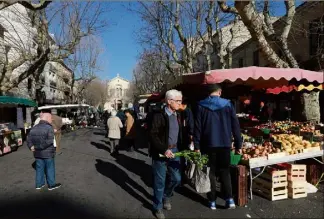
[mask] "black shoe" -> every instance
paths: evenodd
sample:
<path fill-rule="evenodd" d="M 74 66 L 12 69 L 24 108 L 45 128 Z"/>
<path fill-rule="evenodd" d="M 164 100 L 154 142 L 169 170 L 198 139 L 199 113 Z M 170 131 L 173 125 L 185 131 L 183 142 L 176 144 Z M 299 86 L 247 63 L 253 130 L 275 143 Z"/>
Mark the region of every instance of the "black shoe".
<path fill-rule="evenodd" d="M 48 189 L 49 191 L 54 190 L 61 187 L 62 185 L 59 183 L 58 183 L 53 186 L 49 186 Z"/>
<path fill-rule="evenodd" d="M 164 199 L 163 202 L 163 208 L 166 210 L 171 210 L 172 206 L 171 207 L 171 203 L 169 199 Z"/>
<path fill-rule="evenodd" d="M 165 219 L 165 218 L 164 214 L 162 210 L 158 210 L 154 213 L 156 217 L 156 218 L 161 219 Z"/>

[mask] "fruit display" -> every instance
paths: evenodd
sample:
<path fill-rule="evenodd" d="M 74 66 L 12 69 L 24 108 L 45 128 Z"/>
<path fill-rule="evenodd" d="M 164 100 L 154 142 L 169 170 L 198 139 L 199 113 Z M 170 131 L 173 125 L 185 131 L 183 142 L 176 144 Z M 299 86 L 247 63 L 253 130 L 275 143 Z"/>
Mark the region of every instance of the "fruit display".
<path fill-rule="evenodd" d="M 275 148 L 271 142 L 264 142 L 264 144 L 255 144 L 251 147 L 247 145 L 245 145 L 242 147 L 242 151 L 243 157 L 242 155 L 242 160 L 248 160 L 251 158 L 263 157 L 267 157 L 270 154 L 279 153 L 282 151 L 278 148 Z"/>
<path fill-rule="evenodd" d="M 255 128 L 262 129 L 268 129 L 272 132 L 270 133 L 285 133 L 287 134 L 292 133 L 291 128 L 296 127 L 297 127 L 301 124 L 299 122 L 289 121 L 278 121 L 271 123 L 267 123 L 256 126 L 255 127 Z"/>
<path fill-rule="evenodd" d="M 283 134 L 279 134 L 281 135 L 274 135 L 272 136 L 275 141 L 281 144 L 281 148 L 283 152 L 287 152 L 289 154 L 293 154 L 302 153 L 304 148 L 305 149 L 315 147 L 319 147 L 320 145 L 320 143 L 318 142 L 314 142 L 312 143 L 306 140 L 305 139 L 304 141 L 302 136 Z"/>

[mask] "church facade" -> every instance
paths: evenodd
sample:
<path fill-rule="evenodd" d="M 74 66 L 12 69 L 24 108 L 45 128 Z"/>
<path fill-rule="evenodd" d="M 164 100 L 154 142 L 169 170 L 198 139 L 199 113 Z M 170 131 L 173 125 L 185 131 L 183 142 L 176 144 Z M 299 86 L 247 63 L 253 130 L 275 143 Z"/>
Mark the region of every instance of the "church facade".
<path fill-rule="evenodd" d="M 121 77 L 117 74 L 118 75 L 114 78 L 108 81 L 107 87 L 108 91 L 108 96 L 107 101 L 104 108 L 107 110 L 114 108 L 114 109 L 118 109 L 118 106 L 121 106 L 123 108 L 127 108 L 131 100 L 129 92 L 130 86 L 130 82 L 127 80 Z"/>

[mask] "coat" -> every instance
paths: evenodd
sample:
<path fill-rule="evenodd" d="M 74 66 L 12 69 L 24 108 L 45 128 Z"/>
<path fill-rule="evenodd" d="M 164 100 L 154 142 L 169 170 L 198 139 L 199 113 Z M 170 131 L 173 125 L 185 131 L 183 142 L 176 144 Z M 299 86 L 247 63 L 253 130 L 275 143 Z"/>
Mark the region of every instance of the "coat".
<path fill-rule="evenodd" d="M 54 157 L 55 155 L 54 140 L 54 131 L 52 125 L 45 121 L 41 120 L 37 125 L 32 128 L 28 136 L 27 140 L 27 144 L 28 148 L 34 147 L 35 148 L 34 155 L 35 158 L 45 159 L 49 159 Z"/>
<path fill-rule="evenodd" d="M 234 145 L 236 149 L 240 149 L 242 145 L 242 141 L 239 122 L 235 112 L 235 110 L 230 101 L 216 96 L 211 96 L 201 101 L 199 101 L 195 121 L 194 135 L 194 139 L 195 149 L 203 149 L 218 147 L 232 147 L 232 135 L 234 138 Z"/>
<path fill-rule="evenodd" d="M 109 118 L 107 122 L 108 130 L 108 138 L 116 139 L 120 139 L 121 137 L 121 133 L 120 129 L 124 126 L 123 125 L 120 119 L 116 116 L 113 116 Z"/>
<path fill-rule="evenodd" d="M 161 158 L 160 159 L 159 154 L 163 154 L 168 150 L 169 128 L 169 120 L 168 116 L 165 111 L 165 109 L 162 110 L 158 112 L 155 111 L 152 115 L 152 121 L 151 123 L 149 132 L 150 136 L 150 154 L 154 160 L 162 160 L 166 158 Z M 181 150 L 182 144 L 182 128 L 180 118 L 178 117 L 179 130 L 178 139 L 177 145 L 179 150 Z"/>
<path fill-rule="evenodd" d="M 136 135 L 136 129 L 133 116 L 132 115 L 128 115 L 128 117 L 126 119 L 126 133 L 125 137 L 130 139 L 134 139 Z"/>

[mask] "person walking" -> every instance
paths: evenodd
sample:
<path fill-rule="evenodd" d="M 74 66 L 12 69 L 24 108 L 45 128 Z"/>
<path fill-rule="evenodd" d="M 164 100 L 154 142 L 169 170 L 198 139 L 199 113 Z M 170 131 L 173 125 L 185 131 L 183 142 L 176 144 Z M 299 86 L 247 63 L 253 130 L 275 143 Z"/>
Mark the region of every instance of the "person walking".
<path fill-rule="evenodd" d="M 38 190 L 42 189 L 45 185 L 45 175 L 46 177 L 47 184 L 48 186 L 48 190 L 53 190 L 61 187 L 61 183 L 56 183 L 55 176 L 55 164 L 54 159 L 55 155 L 54 140 L 54 132 L 53 128 L 51 124 L 52 120 L 52 115 L 49 113 L 40 113 L 40 122 L 35 126 L 31 130 L 28 136 L 27 141 L 27 145 L 29 149 L 33 152 L 35 158 L 36 166 L 36 189 Z"/>
<path fill-rule="evenodd" d="M 210 87 L 210 96 L 198 103 L 195 121 L 194 136 L 194 146 L 196 151 L 201 151 L 208 154 L 209 159 L 211 188 L 210 197 L 210 208 L 214 210 L 216 207 L 216 176 L 219 176 L 226 202 L 226 208 L 235 208 L 235 204 L 232 195 L 232 190 L 230 172 L 230 157 L 232 141 L 232 135 L 234 138 L 234 144 L 236 152 L 240 153 L 242 142 L 239 123 L 234 108 L 229 100 L 221 98 L 222 89 L 219 85 L 215 84 Z"/>
<path fill-rule="evenodd" d="M 121 130 L 120 130 L 123 126 L 123 125 L 120 119 L 116 116 L 117 114 L 117 113 L 114 109 L 113 111 L 112 109 L 110 118 L 107 120 L 108 134 L 109 141 L 111 146 L 111 154 L 116 154 L 117 156 L 118 152 L 119 143 L 121 136 Z"/>
<path fill-rule="evenodd" d="M 57 155 L 58 155 L 62 154 L 61 149 L 61 135 L 62 137 L 61 131 L 63 124 L 63 122 L 62 117 L 58 116 L 56 110 L 53 110 L 52 113 L 52 125 L 54 129 L 55 140 L 56 144 L 56 151 Z"/>
<path fill-rule="evenodd" d="M 134 117 L 133 116 L 131 110 L 125 110 L 126 122 L 125 121 L 126 126 L 125 141 L 126 139 L 127 150 L 131 152 L 134 151 L 135 145 L 136 130 Z"/>
<path fill-rule="evenodd" d="M 166 210 L 171 210 L 171 204 L 170 199 L 173 194 L 174 189 L 181 183 L 180 165 L 180 161 L 179 157 L 174 157 L 174 153 L 178 152 L 181 145 L 181 127 L 180 120 L 176 112 L 180 107 L 182 100 L 182 92 L 175 90 L 168 90 L 165 95 L 166 106 L 159 112 L 154 113 L 150 129 L 150 151 L 152 158 L 153 184 L 153 209 L 154 213 L 157 218 L 165 218 L 162 207 Z M 165 158 L 159 156 L 164 154 Z"/>

